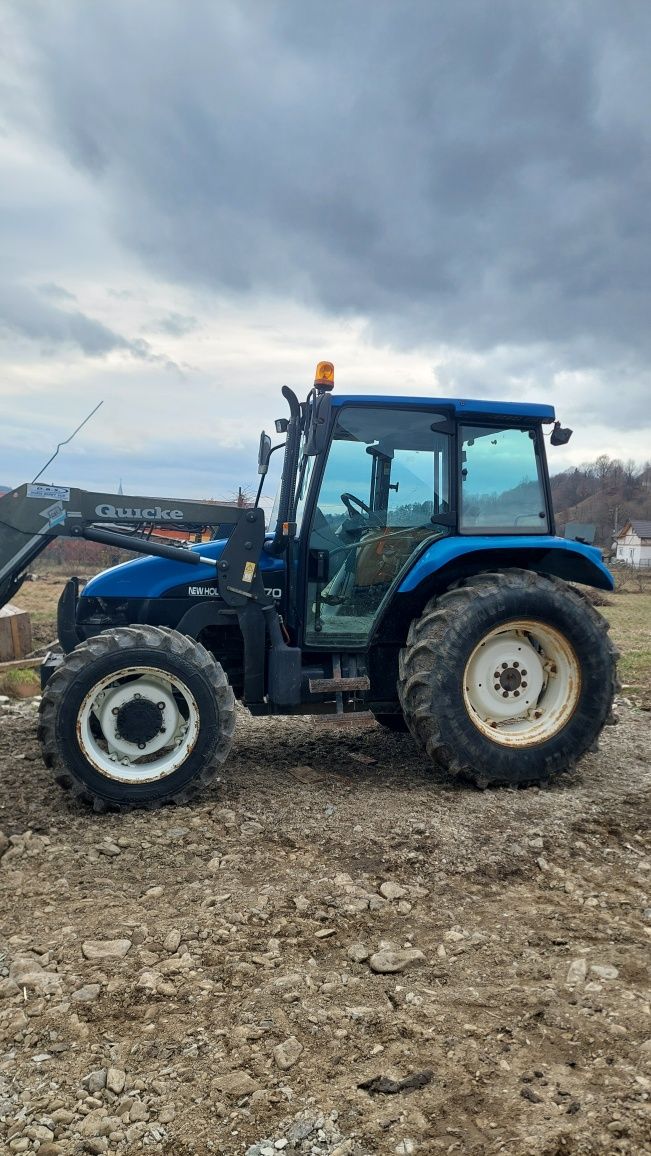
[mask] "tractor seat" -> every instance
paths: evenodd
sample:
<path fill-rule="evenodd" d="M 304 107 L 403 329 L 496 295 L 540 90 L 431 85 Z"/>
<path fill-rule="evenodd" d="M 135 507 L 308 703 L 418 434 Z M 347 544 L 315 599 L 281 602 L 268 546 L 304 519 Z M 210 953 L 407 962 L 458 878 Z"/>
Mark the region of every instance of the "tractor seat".
<path fill-rule="evenodd" d="M 425 539 L 433 536 L 436 532 L 434 526 L 406 527 L 386 526 L 368 531 L 360 541 L 357 553 L 355 572 L 355 587 L 362 588 L 391 583 L 417 547 Z"/>

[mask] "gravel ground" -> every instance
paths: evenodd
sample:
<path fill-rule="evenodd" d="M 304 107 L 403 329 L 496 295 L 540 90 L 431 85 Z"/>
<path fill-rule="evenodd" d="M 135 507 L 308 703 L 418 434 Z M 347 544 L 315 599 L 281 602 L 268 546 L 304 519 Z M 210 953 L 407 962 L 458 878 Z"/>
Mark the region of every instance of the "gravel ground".
<path fill-rule="evenodd" d="M 650 874 L 648 804 L 651 769 L 649 713 L 620 707 L 621 723 L 605 732 L 600 753 L 585 759 L 576 775 L 547 790 L 480 791 L 434 782 L 410 738 L 372 728 L 340 732 L 314 719 L 254 721 L 241 712 L 236 746 L 219 783 L 188 807 L 101 817 L 71 804 L 42 766 L 35 738 L 35 707 L 29 704 L 0 706 L 2 954 L 0 961 L 0 1144 L 1 1152 L 222 1154 L 329 1156 L 420 1153 L 533 1154 L 651 1153 Z"/>

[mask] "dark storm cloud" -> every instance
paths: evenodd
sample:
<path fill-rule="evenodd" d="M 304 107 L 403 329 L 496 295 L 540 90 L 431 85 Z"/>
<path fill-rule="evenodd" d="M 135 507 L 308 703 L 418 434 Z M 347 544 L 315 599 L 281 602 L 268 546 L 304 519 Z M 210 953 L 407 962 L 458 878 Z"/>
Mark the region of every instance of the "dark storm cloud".
<path fill-rule="evenodd" d="M 76 301 L 75 295 L 71 293 L 63 287 L 53 282 L 48 282 L 38 286 L 38 291 L 47 298 L 57 301 Z"/>
<path fill-rule="evenodd" d="M 162 333 L 174 337 L 182 337 L 198 329 L 199 323 L 197 318 L 189 315 L 183 315 L 176 312 L 172 312 L 147 326 L 147 331 L 154 333 Z"/>
<path fill-rule="evenodd" d="M 335 313 L 365 313 L 381 338 L 406 344 L 445 342 L 484 352 L 504 344 L 520 346 L 529 372 L 543 346 L 550 364 L 569 368 L 625 365 L 639 399 L 648 387 L 635 376 L 650 354 L 649 302 L 651 158 L 649 139 L 651 6 L 638 3 L 496 0 L 458 0 L 453 5 L 426 0 L 332 0 L 196 1 L 190 6 L 168 0 L 117 1 L 104 7 L 71 0 L 64 6 L 21 4 L 15 8 L 54 140 L 95 180 L 120 237 L 163 277 L 197 287 L 298 297 Z"/>
<path fill-rule="evenodd" d="M 54 348 L 60 346 L 73 346 L 78 348 L 88 357 L 102 357 L 116 351 L 128 354 L 136 358 L 159 363 L 178 369 L 170 360 L 155 353 L 149 343 L 142 338 L 128 339 L 96 320 L 75 309 L 61 308 L 41 299 L 40 295 L 14 284 L 6 286 L 0 285 L 0 333 L 12 334 L 36 343 L 45 348 Z"/>
<path fill-rule="evenodd" d="M 8 332 L 41 344 L 53 346 L 65 344 L 78 346 L 87 356 L 103 356 L 115 350 L 127 350 L 136 356 L 143 357 L 147 355 L 147 347 L 145 342 L 138 343 L 130 342 L 101 323 L 76 310 L 63 309 L 42 300 L 35 294 L 17 285 L 0 288 L 0 331 Z"/>

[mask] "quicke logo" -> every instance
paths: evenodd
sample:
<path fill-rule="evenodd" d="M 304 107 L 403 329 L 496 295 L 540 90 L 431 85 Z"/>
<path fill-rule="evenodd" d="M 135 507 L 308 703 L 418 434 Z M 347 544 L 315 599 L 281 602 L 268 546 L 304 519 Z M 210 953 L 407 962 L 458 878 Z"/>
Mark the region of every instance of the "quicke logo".
<path fill-rule="evenodd" d="M 183 511 L 177 510 L 164 509 L 158 506 L 140 509 L 135 508 L 117 507 L 110 504 L 97 505 L 95 512 L 97 516 L 128 520 L 161 521 L 183 520 Z"/>

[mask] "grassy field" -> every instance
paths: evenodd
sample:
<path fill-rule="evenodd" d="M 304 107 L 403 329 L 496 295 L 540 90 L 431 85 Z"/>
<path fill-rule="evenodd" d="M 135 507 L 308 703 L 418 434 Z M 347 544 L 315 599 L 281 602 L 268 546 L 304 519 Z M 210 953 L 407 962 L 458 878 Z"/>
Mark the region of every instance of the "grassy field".
<path fill-rule="evenodd" d="M 38 671 L 19 668 L 0 673 L 0 694 L 9 696 L 13 698 L 30 698 L 40 693 L 40 679 Z"/>
<path fill-rule="evenodd" d="M 621 653 L 619 664 L 619 675 L 624 688 L 623 694 L 635 702 L 651 709 L 651 593 L 623 593 L 613 595 L 610 600 L 612 604 L 601 609 L 611 625 L 611 634 Z"/>
<path fill-rule="evenodd" d="M 35 582 L 25 582 L 13 600 L 14 605 L 30 613 L 32 625 L 33 643 L 35 648 L 45 645 L 56 638 L 56 622 L 57 604 L 66 579 L 60 575 L 46 574 L 40 575 Z"/>
<path fill-rule="evenodd" d="M 625 695 L 638 705 L 651 707 L 651 589 L 642 593 L 629 591 L 619 592 L 608 597 L 609 605 L 599 608 L 611 625 L 612 636 L 621 653 L 619 669 Z M 15 604 L 31 614 L 35 647 L 44 645 L 53 640 L 56 634 L 56 607 L 65 580 L 60 574 L 44 574 L 34 582 L 25 583 L 15 599 Z"/>

